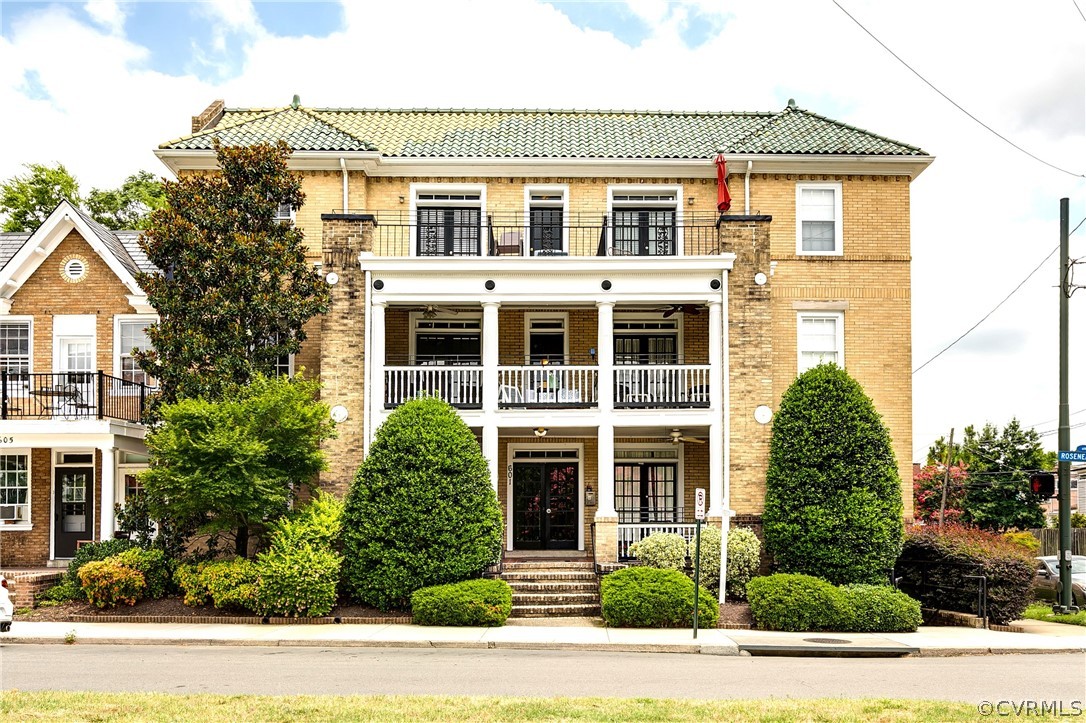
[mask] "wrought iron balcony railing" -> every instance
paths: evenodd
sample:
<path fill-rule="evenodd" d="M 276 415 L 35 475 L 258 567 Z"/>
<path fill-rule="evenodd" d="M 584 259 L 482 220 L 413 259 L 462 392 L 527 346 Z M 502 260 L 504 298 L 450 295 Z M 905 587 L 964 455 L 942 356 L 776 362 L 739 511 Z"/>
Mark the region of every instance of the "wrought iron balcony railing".
<path fill-rule="evenodd" d="M 108 375 L 101 371 L 42 373 L 20 373 L 0 370 L 0 419 L 72 420 L 77 419 L 113 419 L 136 423 L 144 423 L 148 397 L 153 390 L 144 384 Z"/>

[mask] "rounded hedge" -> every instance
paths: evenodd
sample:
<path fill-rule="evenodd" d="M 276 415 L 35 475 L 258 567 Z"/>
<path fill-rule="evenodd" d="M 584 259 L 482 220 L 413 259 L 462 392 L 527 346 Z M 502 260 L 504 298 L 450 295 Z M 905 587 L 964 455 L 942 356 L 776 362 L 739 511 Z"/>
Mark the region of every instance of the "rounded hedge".
<path fill-rule="evenodd" d="M 920 603 L 904 593 L 887 586 L 861 584 L 838 586 L 812 576 L 789 574 L 776 574 L 752 579 L 748 585 L 748 597 L 754 622 L 760 629 L 800 632 L 830 631 L 835 632 L 914 632 L 921 623 Z"/>
<path fill-rule="evenodd" d="M 355 600 L 384 610 L 407 607 L 413 592 L 427 586 L 457 582 L 479 576 L 501 553 L 503 522 L 497 498 L 491 486 L 487 464 L 474 435 L 452 407 L 439 399 L 422 398 L 409 401 L 395 410 L 378 430 L 368 455 L 357 474 L 346 498 L 341 532 L 344 591 Z"/>
<path fill-rule="evenodd" d="M 767 550 L 781 572 L 815 575 L 836 584 L 875 583 L 885 580 L 901 549 L 903 532 L 901 483 L 889 433 L 862 387 L 842 369 L 827 363 L 802 373 L 786 391 L 774 419 L 766 481 L 766 504 L 762 522 Z"/>
<path fill-rule="evenodd" d="M 761 562 L 760 553 L 762 544 L 752 529 L 743 527 L 737 527 L 729 530 L 727 548 L 726 595 L 730 598 L 742 600 L 746 599 L 747 584 L 758 571 Z"/>
<path fill-rule="evenodd" d="M 871 585 L 855 584 L 842 587 L 851 616 L 851 623 L 847 632 L 914 632 L 922 622 L 920 603 L 906 594 L 885 585 Z"/>
<path fill-rule="evenodd" d="M 679 571 L 645 567 L 631 567 L 606 575 L 601 582 L 601 612 L 606 625 L 612 627 L 689 627 L 693 625 L 694 593 L 694 582 Z M 719 610 L 717 599 L 708 589 L 701 587 L 699 594 L 699 628 L 711 628 L 716 626 Z"/>
<path fill-rule="evenodd" d="M 687 547 L 686 540 L 680 535 L 674 533 L 656 532 L 632 544 L 629 549 L 630 553 L 638 560 L 647 566 L 662 569 L 682 570 L 685 566 Z"/>
<path fill-rule="evenodd" d="M 507 583 L 499 579 L 475 579 L 452 584 L 428 587 L 415 591 L 411 598 L 413 622 L 418 625 L 443 626 L 503 626 L 512 610 L 512 590 Z"/>

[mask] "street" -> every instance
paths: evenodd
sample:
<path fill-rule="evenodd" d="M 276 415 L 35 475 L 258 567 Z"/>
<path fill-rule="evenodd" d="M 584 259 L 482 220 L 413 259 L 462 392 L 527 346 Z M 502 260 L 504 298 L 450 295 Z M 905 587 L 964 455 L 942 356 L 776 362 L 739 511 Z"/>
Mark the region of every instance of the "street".
<path fill-rule="evenodd" d="M 968 702 L 1007 700 L 1086 700 L 1086 658 L 1081 654 L 980 656 L 972 657 L 879 659 L 720 657 L 712 655 L 546 651 L 319 647 L 58 645 L 0 645 L 0 681 L 5 689 L 40 690 L 152 691 L 174 693 L 269 694 L 398 694 L 685 698 L 840 697 L 940 699 Z"/>

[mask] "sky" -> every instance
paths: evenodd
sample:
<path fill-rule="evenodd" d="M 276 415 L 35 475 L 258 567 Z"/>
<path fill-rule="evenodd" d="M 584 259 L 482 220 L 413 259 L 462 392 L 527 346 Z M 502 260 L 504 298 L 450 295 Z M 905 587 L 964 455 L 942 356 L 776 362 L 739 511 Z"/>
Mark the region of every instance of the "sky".
<path fill-rule="evenodd" d="M 151 152 L 158 144 L 189 133 L 190 119 L 218 97 L 232 107 L 286 106 L 295 93 L 309 107 L 612 108 L 725 111 L 776 111 L 794 97 L 798 106 L 923 148 L 937 159 L 911 186 L 914 370 L 983 318 L 1040 264 L 1040 269 L 977 329 L 914 375 L 914 460 L 922 461 L 932 440 L 969 425 L 1006 424 L 1012 417 L 1042 433 L 1046 449 L 1055 449 L 1058 408 L 1058 255 L 1042 260 L 1059 245 L 1059 198 L 1070 197 L 1071 228 L 1086 216 L 1086 0 L 1046 0 L 1029 4 L 999 0 L 749 0 L 582 2 L 411 0 L 375 2 L 117 2 L 110 0 L 43 3 L 0 1 L 0 180 L 21 172 L 21 164 L 63 162 L 84 190 L 114 186 L 139 169 L 168 173 Z M 1086 288 L 1071 298 L 1071 371 L 1072 447 L 1086 443 Z M 1082 258 L 1074 280 L 1086 286 L 1086 225 L 1071 237 L 1071 258 Z"/>

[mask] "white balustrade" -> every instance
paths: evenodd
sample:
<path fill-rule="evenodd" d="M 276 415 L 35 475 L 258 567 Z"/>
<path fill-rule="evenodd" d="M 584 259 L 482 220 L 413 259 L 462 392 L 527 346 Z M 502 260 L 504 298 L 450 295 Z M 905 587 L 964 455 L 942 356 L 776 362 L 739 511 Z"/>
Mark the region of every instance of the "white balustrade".
<path fill-rule="evenodd" d="M 597 392 L 596 385 L 597 367 L 591 366 L 538 365 L 526 366 L 498 366 L 499 386 L 499 407 L 510 407 L 536 405 L 596 406 Z"/>
<path fill-rule="evenodd" d="M 440 398 L 457 408 L 482 408 L 482 366 L 423 366 L 397 366 L 385 367 L 385 408 L 393 408 L 412 398 L 423 396 L 432 396 Z"/>
<path fill-rule="evenodd" d="M 618 523 L 618 554 L 620 558 L 632 558 L 628 548 L 633 544 L 655 533 L 669 533 L 681 535 L 688 543 L 695 537 L 695 523 L 679 523 L 655 522 L 653 523 Z"/>
<path fill-rule="evenodd" d="M 710 407 L 711 365 L 649 365 L 617 365 L 614 371 L 615 407 Z"/>

